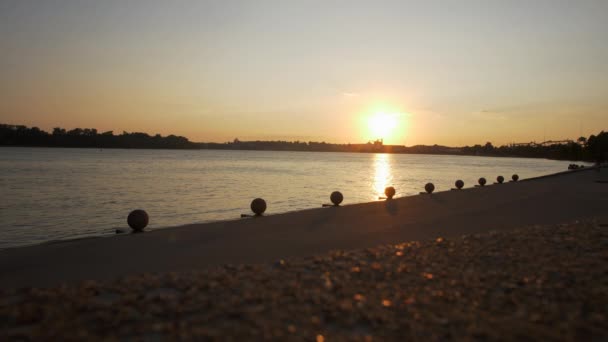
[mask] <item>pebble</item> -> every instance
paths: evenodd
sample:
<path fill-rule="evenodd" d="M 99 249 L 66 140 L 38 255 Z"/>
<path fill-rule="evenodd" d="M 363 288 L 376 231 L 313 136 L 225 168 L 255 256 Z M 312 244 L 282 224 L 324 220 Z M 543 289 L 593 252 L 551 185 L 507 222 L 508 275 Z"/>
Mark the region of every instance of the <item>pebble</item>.
<path fill-rule="evenodd" d="M 0 340 L 22 339 L 45 340 L 85 339 L 90 340 L 162 339 L 229 340 L 291 339 L 321 341 L 348 340 L 443 340 L 447 339 L 528 340 L 608 340 L 608 281 L 608 231 L 592 219 L 573 223 L 471 235 L 455 239 L 440 237 L 428 241 L 403 243 L 351 251 L 333 251 L 316 257 L 284 259 L 265 265 L 227 265 L 199 271 L 134 275 L 108 282 L 86 282 L 53 288 L 7 290 L 0 292 Z"/>

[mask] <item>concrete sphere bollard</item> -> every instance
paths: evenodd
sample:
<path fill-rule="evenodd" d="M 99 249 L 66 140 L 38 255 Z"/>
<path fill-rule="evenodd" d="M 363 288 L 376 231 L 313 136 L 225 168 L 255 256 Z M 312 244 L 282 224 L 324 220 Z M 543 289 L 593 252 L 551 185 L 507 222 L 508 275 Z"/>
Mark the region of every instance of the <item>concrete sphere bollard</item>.
<path fill-rule="evenodd" d="M 516 174 L 513 174 L 512 177 L 512 181 L 517 182 L 519 178 L 520 177 Z"/>
<path fill-rule="evenodd" d="M 455 182 L 455 186 L 459 189 L 462 189 L 464 185 L 464 182 L 462 180 L 458 180 Z"/>
<path fill-rule="evenodd" d="M 484 186 L 486 183 L 486 179 L 484 177 L 480 177 L 482 178 L 479 178 L 478 182 L 480 186 Z"/>
<path fill-rule="evenodd" d="M 386 187 L 384 192 L 387 198 L 387 199 L 391 199 L 395 196 L 396 192 L 395 188 L 391 186 L 387 187 Z"/>
<path fill-rule="evenodd" d="M 141 232 L 148 225 L 149 221 L 149 217 L 145 210 L 137 209 L 129 213 L 127 220 L 128 225 L 132 228 L 133 231 L 137 232 Z"/>
<path fill-rule="evenodd" d="M 498 176 L 497 178 L 497 182 L 500 184 L 502 184 L 504 181 L 504 177 L 502 176 Z"/>
<path fill-rule="evenodd" d="M 338 191 L 335 191 L 331 193 L 330 198 L 331 202 L 336 206 L 337 206 L 343 201 L 343 197 L 342 193 Z"/>
<path fill-rule="evenodd" d="M 265 211 L 267 207 L 265 200 L 261 198 L 257 198 L 252 201 L 250 206 L 252 211 L 254 212 L 256 216 L 261 216 Z"/>
<path fill-rule="evenodd" d="M 426 184 L 424 188 L 425 188 L 425 190 L 428 194 L 432 194 L 435 188 L 434 184 L 429 182 L 429 183 Z"/>

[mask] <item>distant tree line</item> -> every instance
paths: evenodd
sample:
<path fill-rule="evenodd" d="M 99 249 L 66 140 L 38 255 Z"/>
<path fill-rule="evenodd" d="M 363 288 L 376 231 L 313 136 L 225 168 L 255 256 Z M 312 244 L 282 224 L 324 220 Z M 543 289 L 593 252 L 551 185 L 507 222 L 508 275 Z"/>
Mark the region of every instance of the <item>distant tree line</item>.
<path fill-rule="evenodd" d="M 598 135 L 592 135 L 588 138 L 580 137 L 576 141 L 571 141 L 563 143 L 525 144 L 514 144 L 495 147 L 489 142 L 484 145 L 467 146 L 462 149 L 465 154 L 500 156 L 509 156 L 568 160 L 603 161 L 608 160 L 608 132 L 601 131 Z"/>
<path fill-rule="evenodd" d="M 560 143 L 530 144 L 513 144 L 496 147 L 489 141 L 484 145 L 479 145 L 459 147 L 451 147 L 439 145 L 417 145 L 409 147 L 400 145 L 385 145 L 380 141 L 369 142 L 365 144 L 332 144 L 323 142 L 277 141 L 241 141 L 235 138 L 233 142 L 221 143 L 199 143 L 200 148 L 207 149 L 250 150 L 299 151 L 348 152 L 394 153 L 415 154 L 471 155 L 480 156 L 544 158 L 562 160 L 608 161 L 608 133 L 603 131 L 596 135 L 592 135 L 588 138 L 580 137 L 576 142 L 572 141 Z"/>
<path fill-rule="evenodd" d="M 98 148 L 139 148 L 162 149 L 194 149 L 199 148 L 197 144 L 190 142 L 186 137 L 171 135 L 164 137 L 158 134 L 151 136 L 145 133 L 132 133 L 124 132 L 119 135 L 115 135 L 112 130 L 100 133 L 95 129 L 84 128 L 86 129 L 77 128 L 70 130 L 66 130 L 62 128 L 54 128 L 52 133 L 48 133 L 36 127 L 29 128 L 22 125 L 12 125 L 0 124 L 0 145 L 13 146 L 69 147 Z"/>
<path fill-rule="evenodd" d="M 356 152 L 367 153 L 372 152 L 393 153 L 464 155 L 542 158 L 565 160 L 608 161 L 608 133 L 603 131 L 587 138 L 581 137 L 575 141 L 535 144 L 513 144 L 496 147 L 489 141 L 484 145 L 453 147 L 437 145 L 419 145 L 408 147 L 400 145 L 384 145 L 381 140 L 360 144 L 335 144 L 323 142 L 279 141 L 242 141 L 238 139 L 224 143 L 200 143 L 190 142 L 186 137 L 171 135 L 164 137 L 158 134 L 152 136 L 145 133 L 123 133 L 117 136 L 111 131 L 100 133 L 95 129 L 84 129 L 78 128 L 67 131 L 62 128 L 54 128 L 50 134 L 35 127 L 29 128 L 25 126 L 0 124 L 0 145 L 9 146 L 85 147 L 102 148 L 139 148 L 162 149 L 199 149 L 244 150 L 295 151 L 343 152 Z"/>

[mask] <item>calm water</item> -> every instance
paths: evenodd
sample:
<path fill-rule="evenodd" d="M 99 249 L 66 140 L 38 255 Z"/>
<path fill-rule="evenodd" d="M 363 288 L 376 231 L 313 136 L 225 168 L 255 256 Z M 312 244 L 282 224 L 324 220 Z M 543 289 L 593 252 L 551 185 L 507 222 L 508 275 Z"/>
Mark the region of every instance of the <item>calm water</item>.
<path fill-rule="evenodd" d="M 525 178 L 566 170 L 568 162 L 533 159 L 416 155 L 242 151 L 197 151 L 19 148 L 0 148 L 0 248 L 40 243 L 51 240 L 113 234 L 116 227 L 127 228 L 126 217 L 131 209 L 144 208 L 151 217 L 149 229 L 199 222 L 234 219 L 249 211 L 250 200 L 261 196 L 268 202 L 268 214 L 318 207 L 328 202 L 331 191 L 340 190 L 345 196 L 344 204 L 378 200 L 386 186 L 393 185 L 397 190 L 397 196 L 412 195 L 422 191 L 425 182 L 434 182 L 437 191 L 448 190 L 457 178 L 465 181 L 465 187 L 471 187 L 482 175 L 491 183 L 499 174 L 509 179 L 514 172 Z"/>

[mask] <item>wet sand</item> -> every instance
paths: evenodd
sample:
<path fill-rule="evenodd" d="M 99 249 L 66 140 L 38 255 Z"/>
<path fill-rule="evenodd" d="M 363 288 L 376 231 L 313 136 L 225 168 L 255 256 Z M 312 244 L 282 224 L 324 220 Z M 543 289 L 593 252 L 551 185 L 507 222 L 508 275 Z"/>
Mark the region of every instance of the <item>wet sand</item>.
<path fill-rule="evenodd" d="M 573 172 L 526 181 L 400 198 L 394 200 L 327 208 L 319 208 L 264 217 L 178 227 L 138 234 L 46 244 L 0 251 L 0 288 L 12 288 L 30 286 L 42 287 L 87 280 L 109 280 L 140 273 L 198 270 L 217 265 L 266 263 L 285 258 L 310 256 L 336 249 L 347 250 L 408 241 L 432 239 L 441 236 L 446 238 L 495 230 L 502 231 L 533 224 L 553 224 L 604 215 L 608 204 L 608 186 L 596 182 L 600 174 L 592 170 Z"/>

